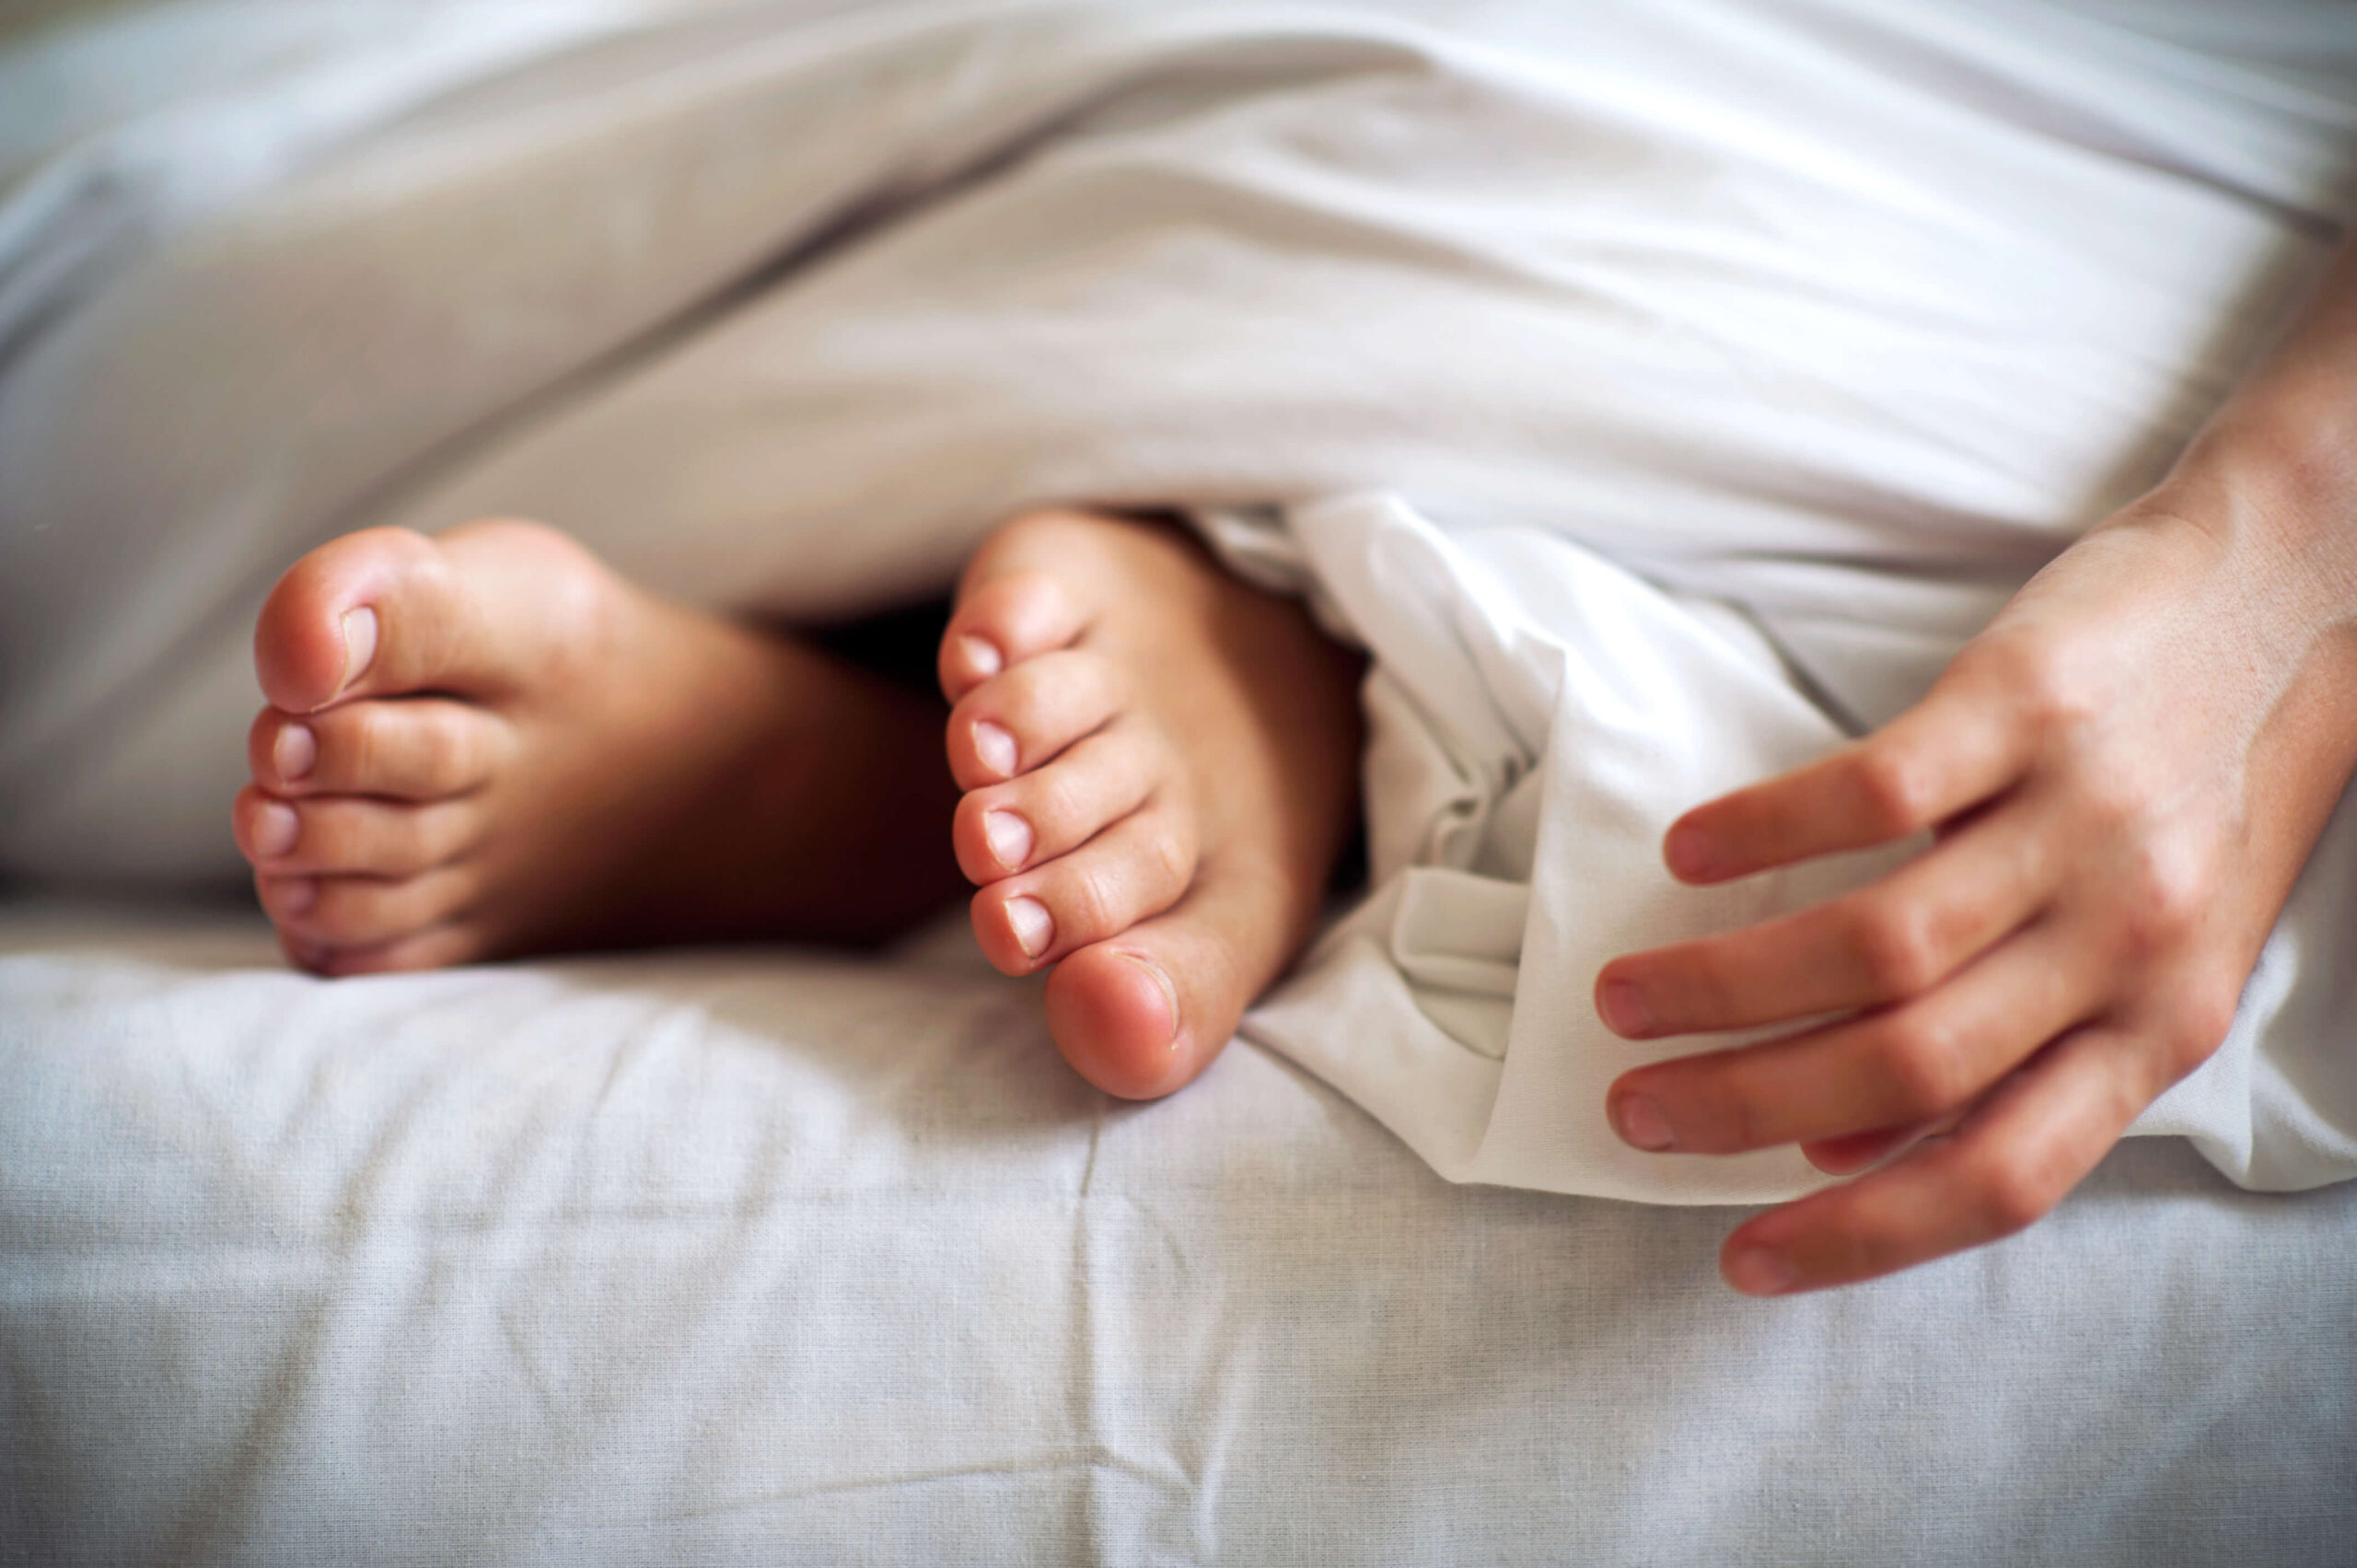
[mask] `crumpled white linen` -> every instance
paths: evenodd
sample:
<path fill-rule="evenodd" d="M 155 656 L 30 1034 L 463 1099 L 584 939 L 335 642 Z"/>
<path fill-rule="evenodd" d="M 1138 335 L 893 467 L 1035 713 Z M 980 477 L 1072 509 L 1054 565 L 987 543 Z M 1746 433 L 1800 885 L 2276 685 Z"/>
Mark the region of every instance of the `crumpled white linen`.
<path fill-rule="evenodd" d="M 1298 1060 L 1364 1105 L 1448 1178 L 1648 1201 L 1713 1203 L 1780 1201 L 1829 1182 L 1790 1146 L 1733 1157 L 1642 1154 L 1620 1141 L 1602 1114 L 1607 1087 L 1622 1071 L 1696 1049 L 1692 1039 L 1629 1042 L 1603 1027 L 1589 999 L 1594 975 L 1614 955 L 1733 928 L 1810 905 L 1886 872 L 1921 843 L 1830 858 L 1707 889 L 1678 887 L 1660 867 L 1658 844 L 1685 807 L 1818 757 L 1844 738 L 1833 720 L 1796 691 L 1772 645 L 1724 604 L 1662 593 L 1567 540 L 1523 529 L 1444 534 L 1392 496 L 1366 496 L 1300 508 L 1274 540 L 1232 519 L 1213 532 L 1264 574 L 1292 568 L 1377 658 L 1366 688 L 1371 893 L 1246 1020 L 1243 1032 Z M 2181 1134 L 2243 1186 L 2312 1187 L 2357 1172 L 2357 1112 L 2346 1036 L 2357 942 L 2347 869 L 2357 863 L 2357 809 L 2345 798 L 2259 961 L 2226 1042 L 2144 1111 L 2130 1135 Z M 1773 1032 L 1714 1036 L 1714 1046 Z"/>
<path fill-rule="evenodd" d="M 1141 1107 L 1097 1095 L 1061 1064 L 1027 988 L 992 975 L 955 924 L 885 959 L 757 949 L 590 958 L 330 982 L 285 970 L 258 916 L 0 903 L 0 1560 L 109 1568 L 134 1562 L 858 1563 L 1594 1562 L 1781 1568 L 2052 1562 L 2107 1565 L 2332 1562 L 2353 1534 L 2357 1186 L 2265 1201 L 2224 1188 L 2182 1144 L 2145 1139 L 2119 1150 L 2049 1221 L 2014 1239 L 1849 1290 L 1759 1302 L 1726 1291 L 1713 1262 L 1735 1215 L 1448 1184 L 1325 1085 L 1247 1040 L 1182 1096 Z"/>
<path fill-rule="evenodd" d="M 346 528 L 521 511 L 558 520 L 632 575 L 696 603 L 814 619 L 941 586 L 982 530 L 1019 505 L 1065 499 L 1190 508 L 1242 569 L 1283 572 L 1377 653 L 1368 788 L 1376 890 L 1247 1026 L 1347 1089 L 1450 1177 L 1684 1202 L 1780 1196 L 1810 1179 L 1794 1158 L 1638 1159 L 1602 1132 L 1600 1086 L 1640 1052 L 1596 1026 L 1585 992 L 1604 956 L 1805 900 L 1864 868 L 1831 865 L 1705 893 L 1670 889 L 1654 859 L 1660 826 L 1684 807 L 1890 716 L 2040 562 L 2159 473 L 2335 238 L 2357 185 L 2357 47 L 2338 8 L 2156 5 L 2062 14 L 2027 4 L 1144 6 L 1066 0 L 842 7 L 793 3 L 586 7 L 535 51 L 496 27 L 366 97 L 370 115 L 271 114 L 325 70 L 366 75 L 370 24 L 273 75 L 174 102 L 170 138 L 129 122 L 75 142 L 75 176 L 18 178 L 1 226 L 0 342 L 0 865 L 24 875 L 210 873 L 234 866 L 222 807 L 241 771 L 251 609 L 294 553 Z M 2227 1049 L 2139 1123 L 2188 1136 L 2237 1181 L 2292 1188 L 2357 1174 L 2357 1077 L 2346 1042 L 2351 835 L 2343 811 L 2254 979 Z M 162 14 L 254 29 L 272 8 L 192 5 Z M 259 144 L 231 184 L 207 185 L 219 146 Z M 67 222 L 102 197 L 131 203 L 138 221 Z"/>

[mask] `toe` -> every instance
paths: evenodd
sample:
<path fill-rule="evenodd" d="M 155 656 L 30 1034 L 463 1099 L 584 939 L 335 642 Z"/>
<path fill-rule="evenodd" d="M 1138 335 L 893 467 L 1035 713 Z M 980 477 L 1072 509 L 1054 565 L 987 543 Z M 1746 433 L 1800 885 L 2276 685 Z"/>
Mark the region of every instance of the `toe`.
<path fill-rule="evenodd" d="M 258 897 L 284 940 L 317 954 L 377 948 L 445 924 L 465 909 L 477 891 L 475 877 L 463 867 L 446 867 L 417 876 L 399 878 L 260 876 L 256 882 Z"/>
<path fill-rule="evenodd" d="M 232 818 L 239 849 L 258 869 L 273 876 L 357 873 L 402 877 L 446 863 L 473 848 L 481 837 L 482 815 L 473 798 L 464 797 L 416 805 L 355 796 L 317 796 L 289 801 L 249 785 L 239 796 Z"/>
<path fill-rule="evenodd" d="M 435 539 L 401 528 L 380 528 L 347 534 L 307 554 L 278 581 L 263 608 L 255 633 L 256 669 L 272 706 L 301 715 L 351 697 L 435 691 L 479 696 L 514 690 L 546 654 L 534 639 L 517 636 L 518 624 L 552 624 L 586 636 L 596 629 L 585 623 L 598 604 L 602 569 L 571 540 L 539 525 L 502 520 L 470 525 Z M 519 601 L 539 607 L 540 614 L 520 620 L 502 608 Z M 563 609 L 549 610 L 551 598 L 563 598 Z"/>
<path fill-rule="evenodd" d="M 1117 665 L 1097 654 L 1062 649 L 1010 668 L 973 689 L 953 708 L 946 734 L 950 768 L 961 790 L 971 790 L 1012 778 L 1057 756 L 1072 744 L 1101 728 L 1120 708 L 1129 692 L 1128 681 Z"/>
<path fill-rule="evenodd" d="M 1183 900 L 1167 912 L 1066 957 L 1047 983 L 1046 1007 L 1051 1036 L 1074 1068 L 1099 1089 L 1127 1098 L 1149 1098 L 1174 1092 L 1202 1072 L 1231 1040 L 1244 1010 L 1278 975 L 1299 940 L 1298 919 L 1277 882 L 1243 875 L 1232 865 L 1207 863 Z"/>
<path fill-rule="evenodd" d="M 433 698 L 354 702 L 300 716 L 267 707 L 257 717 L 249 735 L 249 760 L 256 783 L 278 796 L 326 794 L 366 795 L 420 801 L 463 794 L 482 786 L 512 753 L 515 737 L 506 722 L 490 710 L 470 703 Z"/>
<path fill-rule="evenodd" d="M 1105 728 L 1079 741 L 1050 763 L 1007 782 L 973 791 L 962 798 L 953 821 L 952 844 L 967 877 L 978 884 L 988 884 L 1076 849 L 1107 826 L 1133 813 L 1159 788 L 1173 787 L 1178 773 L 1166 741 L 1143 722 L 1117 719 Z"/>
<path fill-rule="evenodd" d="M 315 973 L 332 977 L 431 970 L 473 961 L 485 956 L 488 950 L 480 934 L 464 923 L 456 922 L 429 927 L 371 947 L 338 947 L 320 945 L 282 930 L 281 946 L 294 963 Z"/>
<path fill-rule="evenodd" d="M 343 536 L 308 553 L 282 576 L 266 601 L 255 629 L 255 656 L 260 683 L 273 706 L 291 713 L 307 714 L 356 690 L 388 690 L 379 656 L 383 651 L 387 601 L 398 597 L 406 602 L 401 619 L 412 629 L 424 619 L 451 613 L 446 600 L 455 593 L 435 546 L 424 536 L 401 528 L 374 528 Z"/>
<path fill-rule="evenodd" d="M 1097 1088 L 1124 1098 L 1146 1099 L 1171 1092 L 1193 1077 L 1194 1072 L 1183 1072 L 1180 1019 L 1188 1013 L 1165 964 L 1148 952 L 1125 941 L 1102 943 L 1074 953 L 1049 979 L 1047 1010 L 1051 1036 L 1071 1065 Z"/>
<path fill-rule="evenodd" d="M 1062 584 L 1039 571 L 1021 570 L 969 583 L 953 613 L 942 641 L 937 669 L 944 695 L 954 703 L 988 678 L 1044 654 L 1069 646 L 1085 629 L 1085 618 Z"/>
<path fill-rule="evenodd" d="M 988 886 L 972 900 L 972 923 L 985 956 L 1004 973 L 1017 975 L 1034 972 L 1076 948 L 1109 938 L 1170 906 L 1184 894 L 1195 866 L 1194 814 L 1156 800 L 1119 821 L 1074 851 L 1026 874 Z"/>

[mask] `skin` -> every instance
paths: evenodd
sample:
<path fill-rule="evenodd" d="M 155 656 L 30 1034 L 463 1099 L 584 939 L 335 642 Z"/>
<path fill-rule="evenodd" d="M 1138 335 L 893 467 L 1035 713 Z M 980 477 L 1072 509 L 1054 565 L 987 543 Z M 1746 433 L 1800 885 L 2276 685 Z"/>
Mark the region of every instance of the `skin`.
<path fill-rule="evenodd" d="M 1010 976 L 1047 971 L 1047 1023 L 1062 1053 L 1092 1085 L 1126 1098 L 1171 1093 L 1204 1070 L 1231 1039 L 1244 1009 L 1280 975 L 1313 933 L 1329 876 L 1355 821 L 1360 658 L 1322 636 L 1299 603 L 1263 593 L 1228 575 L 1182 529 L 1132 518 L 1061 509 L 1021 517 L 998 530 L 970 563 L 941 646 L 938 675 L 951 703 L 946 755 L 960 791 L 950 836 L 959 865 L 977 886 L 970 919 L 985 957 Z"/>
<path fill-rule="evenodd" d="M 1736 1289 L 1762 1295 L 1859 1282 L 2009 1235 L 2042 1217 L 2092 1168 L 2146 1105 L 2218 1049 L 2259 950 L 2357 763 L 2357 248 L 2344 249 L 2303 314 L 2154 489 L 2063 552 L 1954 662 L 1922 702 L 1875 734 L 1814 764 L 1695 807 L 1668 829 L 1663 858 L 1679 880 L 1708 884 L 1932 830 L 1933 847 L 1876 883 L 1817 907 L 1724 935 L 1616 958 L 1596 978 L 1598 1014 L 1625 1038 L 1662 1038 L 1840 1016 L 1757 1044 L 1646 1065 L 1615 1081 L 1606 1109 L 1623 1139 L 1641 1148 L 1724 1154 L 1794 1143 L 1823 1171 L 1864 1176 L 1750 1219 L 1727 1238 L 1721 1270 Z"/>
<path fill-rule="evenodd" d="M 252 781 L 233 807 L 238 839 L 290 958 L 323 975 L 411 970 L 547 950 L 744 937 L 867 941 L 894 935 L 944 906 L 964 875 L 982 951 L 1007 974 L 1045 973 L 1050 1033 L 1084 1077 L 1129 1098 L 1165 1095 L 1201 1074 L 1313 931 L 1329 872 L 1354 822 L 1359 658 L 1321 636 L 1301 607 L 1233 579 L 1184 531 L 1132 518 L 1062 510 L 1018 517 L 994 533 L 970 563 L 940 653 L 949 769 L 942 769 L 944 711 L 792 638 L 696 612 L 644 594 L 553 529 L 513 519 L 475 522 L 431 538 L 391 528 L 352 533 L 306 555 L 275 587 L 256 628 L 257 672 L 269 701 L 249 734 Z"/>
<path fill-rule="evenodd" d="M 266 602 L 255 633 L 258 677 L 269 701 L 249 732 L 252 779 L 232 808 L 236 836 L 289 958 L 331 976 L 420 969 L 529 952 L 778 935 L 854 942 L 888 938 L 945 906 L 959 879 L 939 832 L 910 831 L 911 822 L 945 822 L 955 796 L 937 762 L 940 709 L 793 639 L 690 611 L 633 587 L 563 534 L 529 522 L 486 519 L 431 538 L 387 528 L 349 534 L 310 552 L 287 572 Z"/>

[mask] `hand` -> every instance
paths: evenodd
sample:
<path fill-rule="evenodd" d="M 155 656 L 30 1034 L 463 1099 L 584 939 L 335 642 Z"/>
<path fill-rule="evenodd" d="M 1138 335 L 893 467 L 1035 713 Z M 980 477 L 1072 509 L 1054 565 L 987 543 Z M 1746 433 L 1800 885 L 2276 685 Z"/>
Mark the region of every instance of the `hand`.
<path fill-rule="evenodd" d="M 1607 1106 L 1621 1136 L 1639 1147 L 1723 1154 L 1793 1143 L 1828 1173 L 1872 1172 L 1752 1219 L 1728 1238 L 1721 1268 L 1736 1288 L 1760 1295 L 1863 1280 L 2007 1235 L 2040 1218 L 2094 1166 L 2145 1105 L 2217 1049 L 2268 931 L 2357 762 L 2357 653 L 2350 645 L 2346 578 L 2319 585 L 2303 555 L 2268 548 L 2248 492 L 2198 477 L 2174 482 L 2062 553 L 1958 656 L 1922 703 L 1871 737 L 1808 767 L 1698 807 L 1668 830 L 1664 859 L 1681 880 L 1704 884 L 1933 830 L 1933 847 L 1875 883 L 1826 903 L 1741 931 L 1615 959 L 1597 977 L 1598 1012 L 1624 1037 L 1651 1038 L 1794 1022 L 1796 1030 L 1761 1043 L 1656 1063 L 1622 1075 Z"/>

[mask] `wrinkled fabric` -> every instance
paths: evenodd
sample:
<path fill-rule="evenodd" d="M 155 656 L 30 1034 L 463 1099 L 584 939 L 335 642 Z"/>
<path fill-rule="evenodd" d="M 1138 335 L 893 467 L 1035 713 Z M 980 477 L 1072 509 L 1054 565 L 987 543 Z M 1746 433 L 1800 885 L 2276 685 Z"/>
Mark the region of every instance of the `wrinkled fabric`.
<path fill-rule="evenodd" d="M 277 59 L 244 59 L 17 168 L 0 246 L 0 864 L 24 876 L 208 876 L 235 869 L 223 807 L 241 773 L 251 610 L 295 553 L 349 527 L 517 512 L 555 519 L 634 577 L 698 604 L 813 620 L 939 588 L 988 527 L 1023 505 L 1069 499 L 1189 509 L 1242 569 L 1289 582 L 1371 649 L 1370 895 L 1246 1028 L 1344 1089 L 1450 1178 L 1695 1203 L 1789 1195 L 1815 1179 L 1789 1151 L 1709 1161 L 1631 1155 L 1602 1126 L 1601 1086 L 1648 1052 L 1600 1029 L 1586 990 L 1605 956 L 1794 907 L 1871 872 L 1871 858 L 1707 891 L 1671 889 L 1656 863 L 1660 827 L 1696 800 L 1805 758 L 1899 710 L 2038 564 L 2160 473 L 2337 238 L 2357 185 L 2357 49 L 2345 8 L 1889 4 L 1238 6 L 1035 3 L 481 8 L 474 41 L 371 54 L 422 24 L 395 7 Z M 2304 1187 L 2357 1173 L 2351 828 L 2343 810 L 2260 964 L 2225 1049 L 2142 1118 L 2253 1187 Z M 160 15 L 238 34 L 272 8 L 192 6 Z"/>
<path fill-rule="evenodd" d="M 1740 1215 L 1449 1184 L 1336 1092 L 1248 1040 L 1180 1097 L 1137 1107 L 1090 1091 L 1056 1057 L 1029 992 L 988 972 L 957 927 L 880 961 L 764 951 L 600 958 L 329 982 L 285 970 L 261 920 L 0 904 L 0 1558 L 79 1568 L 136 1563 L 1609 1563 L 1792 1565 L 2330 1563 L 2357 1530 L 2357 1384 L 2348 1363 L 2357 1311 L 2357 1185 L 2266 1200 L 2232 1190 L 2177 1142 L 2124 1145 L 2047 1222 L 2007 1242 L 1842 1292 L 1760 1303 L 1717 1282 L 1716 1248 Z"/>

